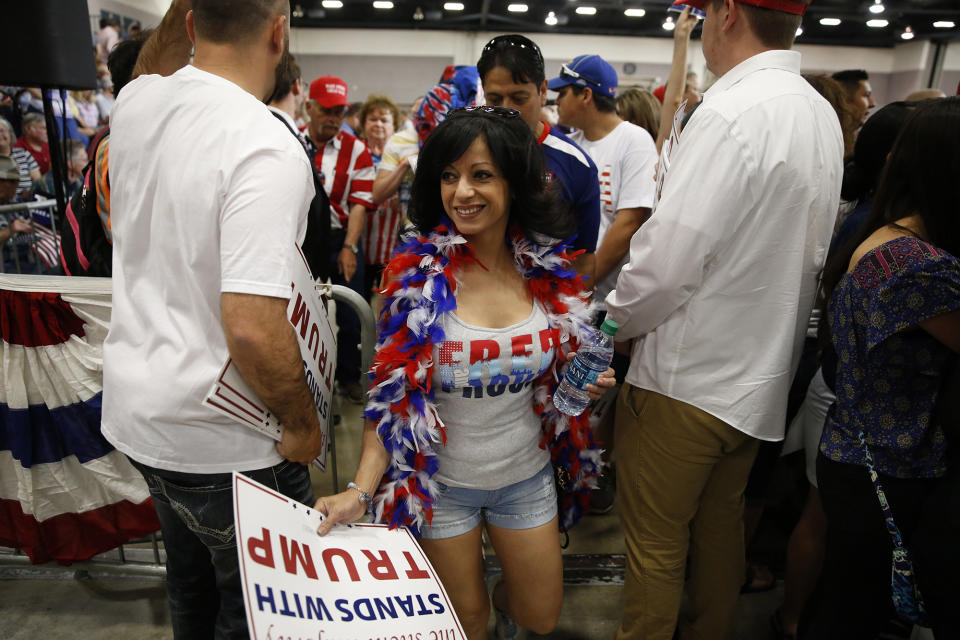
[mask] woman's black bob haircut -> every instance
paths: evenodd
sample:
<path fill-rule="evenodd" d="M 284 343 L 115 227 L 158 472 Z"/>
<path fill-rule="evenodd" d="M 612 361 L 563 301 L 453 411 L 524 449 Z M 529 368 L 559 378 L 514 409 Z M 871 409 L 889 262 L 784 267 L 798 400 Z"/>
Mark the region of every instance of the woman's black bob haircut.
<path fill-rule="evenodd" d="M 429 233 L 438 225 L 445 213 L 440 191 L 440 177 L 443 170 L 458 159 L 478 137 L 484 140 L 496 165 L 509 185 L 511 198 L 509 216 L 510 223 L 519 225 L 527 235 L 540 234 L 556 239 L 569 239 L 576 231 L 576 223 L 568 208 L 558 202 L 547 183 L 544 157 L 529 127 L 516 113 L 505 115 L 508 110 L 479 107 L 473 110 L 457 110 L 450 112 L 425 142 L 420 152 L 408 207 L 408 217 L 420 233 Z"/>

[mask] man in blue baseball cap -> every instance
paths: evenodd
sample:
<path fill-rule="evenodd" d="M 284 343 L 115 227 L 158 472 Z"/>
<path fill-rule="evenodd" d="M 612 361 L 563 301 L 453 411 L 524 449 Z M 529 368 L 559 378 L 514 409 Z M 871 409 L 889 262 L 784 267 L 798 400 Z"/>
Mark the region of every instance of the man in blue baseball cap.
<path fill-rule="evenodd" d="M 594 259 L 594 299 L 601 310 L 599 321 L 605 308 L 604 300 L 616 284 L 617 278 L 627 259 L 631 239 L 649 215 L 654 201 L 656 184 L 654 178 L 657 155 L 654 140 L 646 130 L 622 119 L 617 114 L 615 98 L 619 78 L 613 67 L 598 55 L 582 55 L 561 66 L 560 75 L 548 81 L 548 88 L 558 92 L 557 104 L 560 124 L 578 129 L 568 137 L 587 153 L 597 166 L 600 194 L 600 222 Z M 615 354 L 613 364 L 619 384 L 624 381 L 629 363 L 626 355 Z M 608 442 L 612 442 L 612 411 L 601 412 L 605 417 L 598 426 L 598 432 Z M 598 493 L 592 507 L 600 511 L 604 504 L 602 494 Z M 612 403 L 617 393 L 612 390 L 600 403 Z"/>
<path fill-rule="evenodd" d="M 601 213 L 594 272 L 595 299 L 601 303 L 613 287 L 628 252 L 630 239 L 649 214 L 653 204 L 655 188 L 654 173 L 657 157 L 654 141 L 645 130 L 621 119 L 617 113 L 615 98 L 619 78 L 613 67 L 598 55 L 581 55 L 561 66 L 560 75 L 548 81 L 548 88 L 559 93 L 557 103 L 560 124 L 577 129 L 569 137 L 592 158 L 597 167 L 600 186 Z"/>
<path fill-rule="evenodd" d="M 579 55 L 568 63 L 561 66 L 560 76 L 549 81 L 548 86 L 550 90 L 559 91 L 561 87 L 572 85 L 585 88 L 589 87 L 593 91 L 614 99 L 618 83 L 618 77 L 615 69 L 598 55 Z"/>

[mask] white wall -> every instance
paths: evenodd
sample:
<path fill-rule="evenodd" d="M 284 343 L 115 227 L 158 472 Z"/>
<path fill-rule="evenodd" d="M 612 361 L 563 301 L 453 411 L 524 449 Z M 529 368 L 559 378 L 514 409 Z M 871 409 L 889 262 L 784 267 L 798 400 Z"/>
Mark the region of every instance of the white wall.
<path fill-rule="evenodd" d="M 293 29 L 291 36 L 291 49 L 299 58 L 307 80 L 326 74 L 343 76 L 350 86 L 351 100 L 361 100 L 375 92 L 385 92 L 399 102 L 409 102 L 433 85 L 446 64 L 475 64 L 484 44 L 502 31 L 465 32 L 432 30 L 336 29 Z M 870 73 L 876 101 L 881 104 L 904 97 L 908 92 L 924 87 L 932 61 L 932 47 L 928 41 L 915 41 L 887 49 L 856 47 L 838 47 L 798 44 L 795 48 L 803 54 L 803 71 L 830 73 L 841 69 L 862 68 Z M 661 83 L 669 73 L 672 51 L 672 39 L 558 33 L 526 33 L 542 48 L 549 77 L 557 73 L 561 63 L 583 53 L 599 54 L 616 68 L 624 85 Z M 87 0 L 92 21 L 99 17 L 101 8 L 140 20 L 144 27 L 156 26 L 169 6 L 169 0 Z M 960 42 L 953 42 L 949 47 L 941 85 L 948 94 L 954 94 L 960 75 Z M 693 41 L 688 52 L 688 68 L 698 73 L 702 80 L 708 76 L 699 41 Z M 628 77 L 623 71 L 625 63 L 631 63 L 637 70 Z"/>
<path fill-rule="evenodd" d="M 952 95 L 960 93 L 960 41 L 952 41 L 949 46 L 944 62 L 942 75 L 940 84 L 940 88 L 948 95 Z"/>
<path fill-rule="evenodd" d="M 351 99 L 361 100 L 373 92 L 386 92 L 399 102 L 408 102 L 434 84 L 445 64 L 475 64 L 485 43 L 501 31 L 469 32 L 417 30 L 299 29 L 293 29 L 290 48 L 298 57 L 309 56 L 309 63 L 304 66 L 305 78 L 317 77 L 306 73 L 308 67 L 318 75 L 342 75 L 351 87 Z M 901 44 L 893 48 L 839 47 L 797 44 L 795 48 L 802 54 L 804 72 L 828 74 L 843 69 L 864 69 L 869 73 L 878 105 L 902 98 L 913 90 L 923 88 L 932 62 L 932 48 L 928 40 Z M 601 55 L 620 73 L 622 85 L 660 83 L 668 76 L 672 53 L 672 40 L 667 38 L 642 38 L 554 33 L 526 34 L 542 48 L 549 77 L 558 73 L 560 64 L 579 54 L 592 53 Z M 698 73 L 703 80 L 707 75 L 699 40 L 691 42 L 688 54 L 688 68 Z M 960 72 L 960 43 L 952 43 L 945 67 L 945 82 L 953 77 L 946 70 Z M 624 76 L 624 63 L 631 63 L 637 68 L 633 76 Z"/>
<path fill-rule="evenodd" d="M 113 12 L 139 21 L 144 28 L 150 28 L 158 25 L 170 4 L 165 0 L 87 0 L 88 12 L 91 17 L 91 27 L 95 30 L 99 28 L 99 20 L 102 10 Z"/>

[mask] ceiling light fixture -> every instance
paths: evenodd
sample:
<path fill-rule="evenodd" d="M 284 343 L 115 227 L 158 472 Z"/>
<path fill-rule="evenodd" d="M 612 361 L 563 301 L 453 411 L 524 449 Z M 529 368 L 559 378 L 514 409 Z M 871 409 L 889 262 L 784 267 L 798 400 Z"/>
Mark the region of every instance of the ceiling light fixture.
<path fill-rule="evenodd" d="M 444 9 L 448 11 L 460 11 L 464 10 L 465 6 L 462 2 L 446 2 L 443 6 Z"/>
<path fill-rule="evenodd" d="M 591 15 L 589 16 L 596 15 L 597 11 L 596 7 L 588 6 L 578 6 L 575 10 L 577 14 L 582 15 Z"/>
<path fill-rule="evenodd" d="M 293 18 L 301 18 L 305 15 L 301 5 L 297 4 L 292 8 L 291 14 Z"/>
<path fill-rule="evenodd" d="M 819 21 L 820 24 L 824 26 L 837 26 L 841 24 L 841 20 L 838 18 L 821 18 Z"/>
<path fill-rule="evenodd" d="M 343 2 L 340 0 L 323 0 L 321 4 L 322 4 L 323 8 L 330 9 L 339 9 L 343 7 Z"/>
<path fill-rule="evenodd" d="M 516 4 L 510 4 L 507 8 L 509 12 L 518 13 L 523 13 L 528 11 L 529 7 L 525 4 L 518 3 Z"/>
<path fill-rule="evenodd" d="M 935 28 L 946 28 L 951 29 L 955 27 L 955 22 L 947 20 L 945 21 L 936 21 L 932 23 Z"/>
<path fill-rule="evenodd" d="M 866 22 L 866 25 L 871 28 L 883 28 L 888 26 L 889 22 L 885 19 L 871 19 Z"/>
<path fill-rule="evenodd" d="M 392 9 L 394 6 L 393 2 L 389 0 L 374 0 L 373 5 L 374 8 L 383 10 Z"/>
<path fill-rule="evenodd" d="M 885 11 L 885 7 L 880 0 L 875 0 L 873 4 L 869 8 L 869 12 L 876 14 L 882 13 Z"/>
<path fill-rule="evenodd" d="M 556 26 L 558 22 L 558 19 L 554 11 L 550 11 L 546 17 L 544 21 L 549 26 Z"/>
<path fill-rule="evenodd" d="M 900 36 L 902 40 L 912 40 L 915 36 L 914 32 L 910 26 L 907 26 L 904 31 Z"/>
<path fill-rule="evenodd" d="M 420 6 L 417 6 L 411 18 L 415 21 L 421 21 L 425 19 L 425 15 L 424 12 Z"/>
<path fill-rule="evenodd" d="M 644 17 L 646 13 L 644 9 L 640 8 L 629 8 L 624 10 L 624 15 L 628 17 Z"/>
<path fill-rule="evenodd" d="M 795 33 L 795 37 L 798 37 L 802 35 L 803 33 L 803 29 L 802 27 L 798 27 Z"/>
<path fill-rule="evenodd" d="M 675 29 L 676 25 L 674 22 L 672 17 L 667 17 L 662 26 L 663 30 L 671 31 Z"/>

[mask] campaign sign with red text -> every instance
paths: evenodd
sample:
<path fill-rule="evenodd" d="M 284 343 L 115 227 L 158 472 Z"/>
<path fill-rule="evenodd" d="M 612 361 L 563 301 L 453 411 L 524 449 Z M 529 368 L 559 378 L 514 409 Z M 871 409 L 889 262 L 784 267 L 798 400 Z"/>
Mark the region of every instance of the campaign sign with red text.
<path fill-rule="evenodd" d="M 291 295 L 287 308 L 287 318 L 294 328 L 300 349 L 306 381 L 314 401 L 323 432 L 322 452 L 313 462 L 322 472 L 325 468 L 334 371 L 336 363 L 336 343 L 328 317 L 305 258 L 297 246 L 290 257 L 292 274 Z M 203 403 L 218 412 L 279 441 L 282 436 L 282 425 L 245 381 L 233 361 L 229 357 Z"/>
<path fill-rule="evenodd" d="M 323 538 L 315 532 L 322 516 L 310 508 L 280 494 L 240 474 L 234 473 L 236 539 L 250 636 L 254 640 L 466 640 L 443 586 L 418 544 L 406 528 L 390 530 L 386 525 L 360 524 L 336 526 Z"/>

